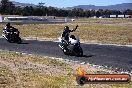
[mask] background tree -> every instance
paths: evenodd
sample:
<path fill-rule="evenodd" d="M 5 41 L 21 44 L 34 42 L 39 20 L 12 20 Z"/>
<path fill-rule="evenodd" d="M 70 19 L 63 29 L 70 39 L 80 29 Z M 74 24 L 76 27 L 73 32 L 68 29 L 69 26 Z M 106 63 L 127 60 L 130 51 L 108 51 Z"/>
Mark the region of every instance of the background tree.
<path fill-rule="evenodd" d="M 96 14 L 95 10 L 91 10 L 90 12 L 91 16 L 92 17 L 96 15 Z"/>
<path fill-rule="evenodd" d="M 130 9 L 128 9 L 122 12 L 117 10 L 108 10 L 108 9 L 106 10 L 100 9 L 96 11 L 94 10 L 84 10 L 80 8 L 75 8 L 71 10 L 67 10 L 55 8 L 50 6 L 51 7 L 47 7 L 43 5 L 46 3 L 40 3 L 36 6 L 35 7 L 29 6 L 24 7 L 16 6 L 10 1 L 8 0 L 1 0 L 0 10 L 0 14 L 11 15 L 16 15 L 31 16 L 47 16 L 45 15 L 52 16 L 67 17 L 89 17 L 98 16 L 96 17 L 104 16 L 109 17 L 109 15 L 117 15 L 121 14 L 128 15 L 132 15 L 132 10 Z"/>
<path fill-rule="evenodd" d="M 23 10 L 22 15 L 27 16 L 32 16 L 34 11 L 33 7 L 31 6 L 27 6 L 23 8 Z"/>
<path fill-rule="evenodd" d="M 14 13 L 12 14 L 17 15 L 23 15 L 23 9 L 19 6 L 17 7 L 15 7 L 15 11 L 13 11 Z"/>
<path fill-rule="evenodd" d="M 91 17 L 90 10 L 86 10 L 88 11 L 85 11 L 85 17 Z"/>
<path fill-rule="evenodd" d="M 128 9 L 124 11 L 123 14 L 130 15 L 132 15 L 132 10 L 130 9 Z"/>
<path fill-rule="evenodd" d="M 101 12 L 100 11 L 96 11 L 96 17 L 100 17 L 101 16 Z"/>
<path fill-rule="evenodd" d="M 2 14 L 12 14 L 10 15 L 14 14 L 15 6 L 12 2 L 9 2 L 9 0 L 1 0 L 1 4 L 0 11 Z"/>

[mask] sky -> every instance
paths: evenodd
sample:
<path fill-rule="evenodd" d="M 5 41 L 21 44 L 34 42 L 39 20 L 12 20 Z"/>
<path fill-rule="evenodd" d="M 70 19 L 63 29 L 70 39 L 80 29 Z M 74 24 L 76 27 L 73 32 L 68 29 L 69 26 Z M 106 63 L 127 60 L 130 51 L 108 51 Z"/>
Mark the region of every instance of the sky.
<path fill-rule="evenodd" d="M 40 2 L 45 3 L 45 6 L 60 7 L 58 8 L 69 7 L 80 5 L 90 5 L 103 6 L 112 5 L 124 3 L 132 3 L 132 0 L 9 0 L 11 1 L 15 1 L 25 3 L 29 3 L 36 4 L 36 5 Z"/>

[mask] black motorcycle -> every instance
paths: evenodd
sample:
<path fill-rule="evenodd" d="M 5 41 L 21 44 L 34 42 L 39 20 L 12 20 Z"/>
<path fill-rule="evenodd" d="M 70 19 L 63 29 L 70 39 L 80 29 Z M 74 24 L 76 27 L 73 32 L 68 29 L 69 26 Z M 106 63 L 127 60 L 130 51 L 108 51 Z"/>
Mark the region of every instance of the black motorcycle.
<path fill-rule="evenodd" d="M 4 31 L 2 35 L 8 42 L 13 43 L 21 43 L 22 41 L 20 37 L 19 36 L 20 31 L 19 33 L 18 29 L 14 28 L 11 28 L 9 29 L 4 29 Z"/>

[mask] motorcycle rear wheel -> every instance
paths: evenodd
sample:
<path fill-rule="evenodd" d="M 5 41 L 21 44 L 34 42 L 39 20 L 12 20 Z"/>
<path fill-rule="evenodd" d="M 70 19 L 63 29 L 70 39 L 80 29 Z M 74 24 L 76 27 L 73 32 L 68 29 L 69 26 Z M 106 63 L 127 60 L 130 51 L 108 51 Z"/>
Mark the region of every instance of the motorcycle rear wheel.
<path fill-rule="evenodd" d="M 20 44 L 22 43 L 22 41 L 20 37 L 18 37 L 17 43 Z"/>
<path fill-rule="evenodd" d="M 80 46 L 76 52 L 76 56 L 83 56 L 83 51 L 81 47 Z"/>

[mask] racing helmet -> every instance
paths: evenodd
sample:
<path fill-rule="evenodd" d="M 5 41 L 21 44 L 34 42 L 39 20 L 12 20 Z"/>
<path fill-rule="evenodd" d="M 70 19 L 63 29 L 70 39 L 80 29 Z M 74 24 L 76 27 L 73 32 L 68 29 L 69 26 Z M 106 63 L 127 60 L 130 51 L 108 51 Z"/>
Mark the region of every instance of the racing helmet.
<path fill-rule="evenodd" d="M 9 27 L 10 27 L 10 23 L 7 23 L 6 26 Z"/>
<path fill-rule="evenodd" d="M 64 30 L 69 30 L 69 28 L 70 27 L 66 26 L 65 25 Z"/>

